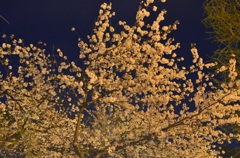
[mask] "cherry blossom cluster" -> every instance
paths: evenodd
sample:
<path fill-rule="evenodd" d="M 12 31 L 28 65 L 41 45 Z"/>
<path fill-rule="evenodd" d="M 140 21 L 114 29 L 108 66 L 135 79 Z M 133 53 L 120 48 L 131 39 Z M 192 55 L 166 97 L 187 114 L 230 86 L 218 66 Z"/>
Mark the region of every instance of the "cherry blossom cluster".
<path fill-rule="evenodd" d="M 188 67 L 183 66 L 184 58 L 177 55 L 176 50 L 180 47 L 180 43 L 175 43 L 173 38 L 169 38 L 169 34 L 178 28 L 179 20 L 168 26 L 161 24 L 167 11 L 163 10 L 158 12 L 158 7 L 154 0 L 147 0 L 141 2 L 136 15 L 136 21 L 134 25 L 129 25 L 124 21 L 119 21 L 122 30 L 113 27 L 110 22 L 115 15 L 112 11 L 112 4 L 103 3 L 100 7 L 99 15 L 95 23 L 93 34 L 88 36 L 88 43 L 79 38 L 79 63 L 69 61 L 62 51 L 58 48 L 57 55 L 46 55 L 45 50 L 32 45 L 25 47 L 22 40 L 15 40 L 10 44 L 4 42 L 0 48 L 0 64 L 4 67 L 0 75 L 0 121 L 0 128 L 2 132 L 0 136 L 1 154 L 20 153 L 26 156 L 63 157 L 162 157 L 213 157 L 225 152 L 218 149 L 216 144 L 220 144 L 226 141 L 231 142 L 232 139 L 240 139 L 239 135 L 235 133 L 224 133 L 219 127 L 230 124 L 240 124 L 240 120 L 237 114 L 240 109 L 239 103 L 240 97 L 240 82 L 237 78 L 235 57 L 233 55 L 228 64 L 219 69 L 216 73 L 229 72 L 229 81 L 217 86 L 212 80 L 215 76 L 208 70 L 218 63 L 205 63 L 198 53 L 197 47 L 193 44 L 189 54 L 193 53 L 192 65 Z M 13 56 L 18 56 L 19 64 L 15 64 L 10 61 Z M 150 12 L 159 13 L 155 17 Z"/>

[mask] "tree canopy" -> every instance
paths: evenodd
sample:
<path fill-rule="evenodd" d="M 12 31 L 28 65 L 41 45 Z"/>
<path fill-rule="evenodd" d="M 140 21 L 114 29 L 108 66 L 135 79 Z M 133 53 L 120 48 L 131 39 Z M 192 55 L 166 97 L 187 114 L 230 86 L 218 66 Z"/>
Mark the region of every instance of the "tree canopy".
<path fill-rule="evenodd" d="M 239 63 L 240 59 L 240 2 L 237 0 L 206 0 L 204 3 L 205 19 L 204 17 L 203 22 L 206 27 L 211 29 L 210 36 L 212 40 L 219 44 L 219 48 L 215 51 L 212 57 L 213 61 L 217 61 L 218 63 L 217 67 L 224 70 L 224 66 L 228 61 L 234 53 L 236 61 Z M 224 156 L 228 157 L 232 156 L 235 157 L 239 156 L 240 152 L 240 148 L 229 148 L 225 144 L 224 148 L 229 150 Z M 225 132 L 232 131 L 239 132 L 240 127 L 236 124 L 233 124 L 222 127 Z M 227 81 L 227 74 L 226 72 L 220 76 L 224 78 L 220 78 L 216 79 L 221 82 L 224 80 Z M 239 75 L 240 71 L 240 67 L 239 64 L 236 67 L 236 71 Z"/>
<path fill-rule="evenodd" d="M 210 33 L 210 37 L 216 42 L 219 44 L 219 49 L 216 50 L 213 59 L 218 62 L 219 66 L 217 67 L 220 67 L 224 65 L 228 62 L 231 57 L 232 53 L 236 55 L 236 59 L 239 63 L 240 59 L 240 47 L 239 49 L 240 43 L 240 2 L 237 0 L 206 0 L 203 5 L 205 13 L 205 18 L 203 19 L 203 23 L 206 27 L 211 29 Z M 240 70 L 240 68 L 238 65 L 237 67 L 237 71 L 239 74 Z"/>
<path fill-rule="evenodd" d="M 115 29 L 109 22 L 115 14 L 111 9 L 112 4 L 103 3 L 100 7 L 99 15 L 94 27 L 93 34 L 88 36 L 88 41 L 86 42 L 79 38 L 78 46 L 80 50 L 79 55 L 79 62 L 68 61 L 67 57 L 59 48 L 55 54 L 47 55 L 44 48 L 31 45 L 25 46 L 22 39 L 15 40 L 13 36 L 9 39 L 4 35 L 5 41 L 0 48 L 0 62 L 1 66 L 0 85 L 0 131 L 0 156 L 42 157 L 87 157 L 91 158 L 110 157 L 188 157 L 215 157 L 224 153 L 224 150 L 219 150 L 217 144 L 221 144 L 234 138 L 240 140 L 240 134 L 232 132 L 225 133 L 218 127 L 234 123 L 239 124 L 240 120 L 236 112 L 240 110 L 240 81 L 237 77 L 235 56 L 232 55 L 225 67 L 229 74 L 229 82 L 222 83 L 220 88 L 211 82 L 210 78 L 214 78 L 214 74 L 208 73 L 209 68 L 215 66 L 216 62 L 204 64 L 203 60 L 198 54 L 197 48 L 194 44 L 189 52 L 192 56 L 192 65 L 188 67 L 184 66 L 184 58 L 177 55 L 176 51 L 181 46 L 168 36 L 171 32 L 177 29 L 178 21 L 168 25 L 161 25 L 167 10 L 159 11 L 153 0 L 147 0 L 140 3 L 136 16 L 136 22 L 132 27 L 124 21 L 119 21 L 122 30 Z"/>

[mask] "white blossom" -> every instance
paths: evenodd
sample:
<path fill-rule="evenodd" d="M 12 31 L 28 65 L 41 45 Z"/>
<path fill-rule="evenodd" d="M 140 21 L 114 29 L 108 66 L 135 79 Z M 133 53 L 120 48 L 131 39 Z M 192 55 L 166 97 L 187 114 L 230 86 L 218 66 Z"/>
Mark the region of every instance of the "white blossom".
<path fill-rule="evenodd" d="M 152 10 L 157 12 L 157 8 L 153 6 L 154 0 L 145 0 L 137 12 L 135 25 L 131 25 L 124 21 L 119 21 L 122 30 L 116 29 L 110 25 L 111 18 L 116 14 L 111 11 L 112 5 L 106 3 L 102 4 L 93 32 L 86 42 L 79 38 L 78 44 L 79 50 L 79 62 L 67 61 L 67 56 L 63 55 L 62 49 L 57 49 L 58 56 L 46 55 L 44 50 L 33 45 L 23 46 L 21 40 L 13 40 L 12 44 L 2 43 L 0 49 L 0 57 L 7 63 L 3 65 L 7 73 L 0 72 L 0 99 L 5 101 L 0 101 L 0 143 L 1 149 L 13 155 L 18 151 L 26 157 L 78 157 L 188 157 L 216 157 L 225 152 L 215 148 L 217 143 L 231 142 L 232 138 L 240 139 L 240 135 L 231 131 L 227 134 L 218 129 L 226 125 L 240 123 L 239 117 L 235 113 L 240 110 L 240 83 L 236 69 L 236 60 L 233 56 L 228 65 L 225 65 L 216 72 L 221 73 L 226 70 L 229 80 L 218 86 L 210 79 L 214 79 L 214 75 L 209 74 L 209 68 L 214 67 L 217 63 L 204 64 L 203 60 L 199 55 L 195 44 L 189 52 L 193 56 L 192 65 L 185 67 L 183 57 L 176 52 L 181 45 L 168 38 L 168 34 L 176 29 L 177 22 L 171 25 L 161 25 L 166 10 L 160 11 L 154 20 L 150 22 L 144 18 L 151 16 Z M 10 58 L 19 57 L 19 65 L 11 62 Z M 10 47 L 13 52 L 7 51 Z M 17 135 L 21 137 L 13 137 Z"/>

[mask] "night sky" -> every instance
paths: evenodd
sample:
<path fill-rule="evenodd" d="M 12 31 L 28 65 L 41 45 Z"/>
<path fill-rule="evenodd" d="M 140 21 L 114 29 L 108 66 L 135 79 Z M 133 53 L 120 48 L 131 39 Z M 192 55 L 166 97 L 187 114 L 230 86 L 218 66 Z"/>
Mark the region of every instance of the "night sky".
<path fill-rule="evenodd" d="M 115 11 L 117 16 L 112 20 L 112 24 L 116 26 L 119 20 L 127 21 L 130 25 L 134 23 L 136 10 L 137 11 L 139 0 L 0 0 L 0 15 L 7 19 L 10 24 L 8 24 L 2 19 L 0 19 L 0 34 L 5 34 L 9 35 L 14 34 L 16 38 L 23 38 L 26 45 L 32 43 L 36 45 L 38 41 L 47 42 L 49 50 L 47 52 L 51 53 L 51 48 L 61 48 L 69 58 L 73 58 L 78 56 L 78 52 L 77 41 L 78 37 L 84 38 L 91 33 L 93 27 L 94 21 L 97 17 L 100 4 L 104 2 L 113 2 L 113 11 Z M 167 0 L 167 3 L 159 3 L 158 7 L 168 10 L 164 24 L 172 24 L 175 20 L 179 20 L 180 24 L 177 30 L 170 35 L 170 36 L 175 38 L 175 41 L 181 43 L 181 48 L 176 52 L 186 57 L 191 57 L 190 50 L 191 43 L 196 43 L 199 50 L 199 54 L 206 59 L 206 55 L 211 55 L 216 46 L 211 42 L 213 41 L 206 39 L 210 36 L 205 32 L 207 31 L 201 21 L 204 16 L 202 4 L 203 4 L 204 0 Z M 71 31 L 72 26 L 76 28 L 77 34 Z"/>

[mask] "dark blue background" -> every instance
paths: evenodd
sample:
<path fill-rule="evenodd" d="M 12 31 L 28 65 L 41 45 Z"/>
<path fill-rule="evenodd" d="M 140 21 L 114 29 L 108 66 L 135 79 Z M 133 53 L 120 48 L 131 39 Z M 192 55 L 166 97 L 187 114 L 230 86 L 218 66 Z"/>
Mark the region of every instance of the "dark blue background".
<path fill-rule="evenodd" d="M 15 34 L 16 38 L 22 38 L 26 44 L 31 44 L 29 43 L 37 44 L 38 41 L 47 42 L 49 50 L 47 52 L 51 53 L 53 47 L 55 48 L 60 47 L 71 59 L 78 56 L 77 40 L 78 36 L 84 38 L 91 33 L 93 27 L 94 21 L 97 17 L 100 4 L 104 2 L 111 2 L 108 0 L 0 0 L 0 14 L 10 22 L 8 25 L 4 20 L 0 19 L 0 34 Z M 176 52 L 181 55 L 187 57 L 186 62 L 189 62 L 188 57 L 191 59 L 190 48 L 191 43 L 197 43 L 200 55 L 205 58 L 207 55 L 211 55 L 216 47 L 211 41 L 206 39 L 209 37 L 204 26 L 201 22 L 204 14 L 202 5 L 205 0 L 167 0 L 167 3 L 158 3 L 159 9 L 162 8 L 168 10 L 164 24 L 172 24 L 175 20 L 179 20 L 180 24 L 177 30 L 170 35 L 175 38 L 175 41 L 181 43 L 181 49 Z M 113 25 L 117 25 L 117 20 L 126 20 L 130 25 L 134 23 L 136 10 L 137 11 L 139 0 L 111 0 L 113 4 L 113 10 L 116 11 L 117 16 L 112 21 Z M 75 27 L 78 33 L 78 35 L 71 31 L 71 27 Z"/>

